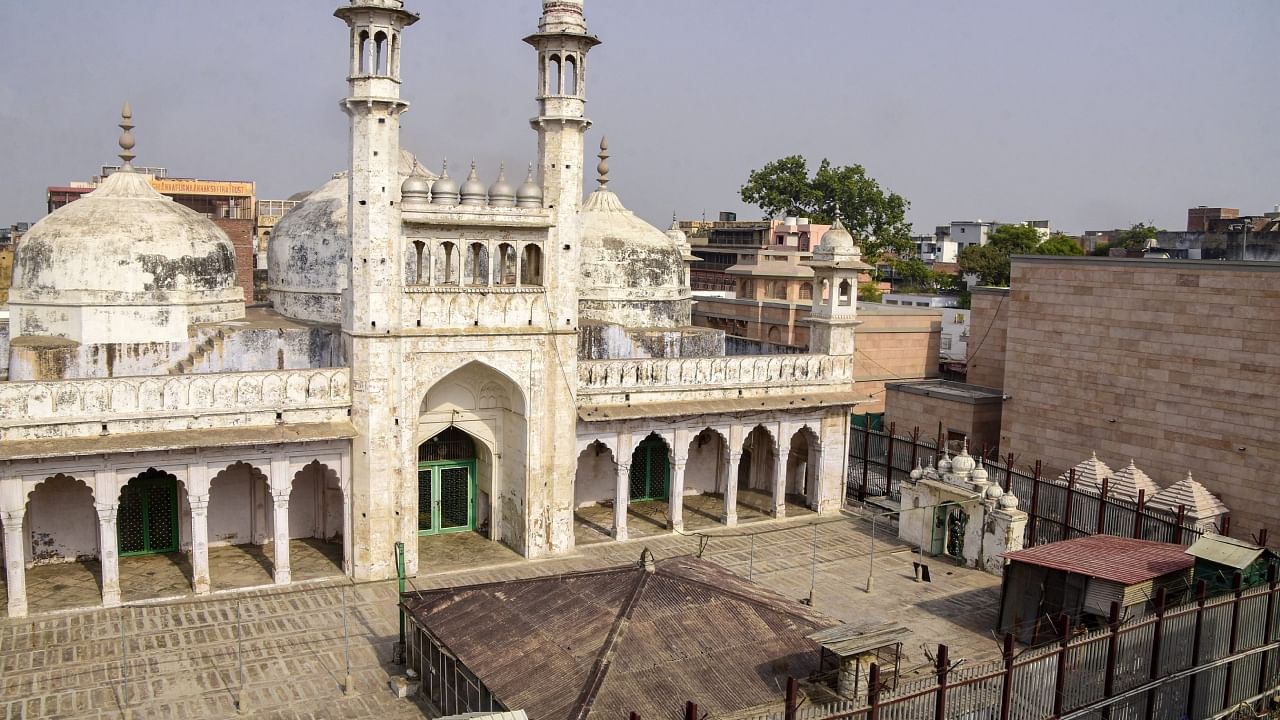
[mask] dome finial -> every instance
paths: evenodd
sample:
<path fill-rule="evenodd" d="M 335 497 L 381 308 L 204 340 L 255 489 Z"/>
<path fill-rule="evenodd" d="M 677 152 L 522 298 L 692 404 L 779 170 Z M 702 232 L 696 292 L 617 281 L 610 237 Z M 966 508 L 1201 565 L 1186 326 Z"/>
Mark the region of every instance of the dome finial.
<path fill-rule="evenodd" d="M 607 136 L 602 136 L 600 143 L 600 152 L 598 156 L 600 160 L 597 169 L 599 175 L 598 180 L 601 190 L 606 190 L 609 180 L 609 168 L 608 159 L 610 155 L 608 151 L 608 140 Z"/>
<path fill-rule="evenodd" d="M 131 151 L 135 146 L 135 140 L 131 131 L 135 127 L 132 121 L 132 113 L 130 104 L 126 100 L 122 108 L 120 127 L 123 131 L 119 139 L 119 145 L 123 151 L 118 155 L 123 160 L 122 170 L 132 171 L 131 160 L 137 156 Z"/>

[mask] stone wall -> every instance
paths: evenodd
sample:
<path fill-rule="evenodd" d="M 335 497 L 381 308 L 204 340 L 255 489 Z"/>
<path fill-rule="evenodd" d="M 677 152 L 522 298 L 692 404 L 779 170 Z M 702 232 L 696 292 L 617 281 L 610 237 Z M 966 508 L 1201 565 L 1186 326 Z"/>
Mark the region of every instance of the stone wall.
<path fill-rule="evenodd" d="M 725 355 L 725 337 L 722 332 L 705 328 L 687 327 L 664 329 L 639 329 L 610 324 L 584 322 L 579 329 L 579 355 L 581 359 L 662 358 L 689 357 L 719 357 Z"/>
<path fill-rule="evenodd" d="M 244 290 L 244 299 L 251 302 L 254 298 L 254 278 L 253 273 L 255 262 L 254 244 L 255 224 L 254 219 L 234 219 L 216 218 L 212 221 L 228 236 L 234 248 L 235 260 L 236 284 Z"/>
<path fill-rule="evenodd" d="M 884 386 L 886 382 L 901 380 L 918 380 L 939 377 L 941 308 L 898 308 L 867 303 L 858 303 L 858 317 L 863 323 L 856 328 L 854 368 L 858 393 L 871 398 L 871 403 L 857 407 L 855 413 L 872 413 L 884 411 Z"/>
<path fill-rule="evenodd" d="M 1005 288 L 976 287 L 972 289 L 971 299 L 970 333 L 968 348 L 966 381 L 971 384 L 998 389 L 1004 387 L 1005 365 L 1005 353 L 1009 306 L 1009 290 Z"/>
<path fill-rule="evenodd" d="M 886 386 L 884 423 L 886 428 L 892 423 L 896 423 L 896 432 L 900 435 L 910 434 L 914 428 L 919 428 L 921 440 L 932 440 L 941 432 L 945 441 L 949 433 L 961 433 L 967 437 L 975 454 L 983 448 L 994 448 L 999 444 L 1001 421 L 1001 404 L 999 398 L 974 400 L 951 397 L 941 393 L 913 392 L 898 383 L 891 383 Z"/>
<path fill-rule="evenodd" d="M 1280 336 L 1275 332 L 1280 311 L 1280 264 L 1199 261 L 1019 258 L 1013 263 L 1004 390 L 1011 398 L 1005 402 L 1001 438 L 1002 451 L 1044 460 L 1047 474 L 1061 472 L 1094 449 L 1103 457 L 1131 458 L 1164 487 L 1190 473 L 1231 508 L 1233 534 L 1243 537 L 1264 527 L 1280 531 L 1280 495 L 1276 494 L 1275 469 L 1280 463 L 1280 447 L 1274 437 L 1280 422 Z"/>

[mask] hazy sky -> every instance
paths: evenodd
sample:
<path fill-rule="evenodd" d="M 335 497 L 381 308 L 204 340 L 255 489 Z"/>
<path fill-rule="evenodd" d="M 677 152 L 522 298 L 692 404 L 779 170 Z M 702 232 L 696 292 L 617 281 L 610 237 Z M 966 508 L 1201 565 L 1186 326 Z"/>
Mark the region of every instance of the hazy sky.
<path fill-rule="evenodd" d="M 1170 229 L 1184 228 L 1186 207 L 1223 204 L 1258 214 L 1280 202 L 1280 63 L 1274 44 L 1280 1 L 1080 0 L 1052 2 L 1036 0 L 586 0 L 589 28 L 605 42 L 588 57 L 590 149 L 607 133 L 611 145 L 612 187 L 635 212 L 665 228 L 674 209 L 683 219 L 735 209 L 744 218 L 759 217 L 736 193 L 751 169 L 789 153 L 864 165 L 883 185 L 907 197 L 917 233 L 954 219 L 1048 219 L 1064 230 L 1105 229 L 1148 220 Z M 88 177 L 115 158 L 119 105 L 127 97 L 135 110 L 138 163 L 168 167 L 172 176 L 257 180 L 260 198 L 277 198 L 318 186 L 347 163 L 346 117 L 337 106 L 346 91 L 347 34 L 332 13 L 337 0 L 0 0 L 6 50 L 0 69 L 0 224 L 43 217 L 45 186 Z M 487 184 L 504 160 L 518 178 L 535 153 L 535 53 L 520 39 L 537 28 L 538 0 L 407 0 L 424 17 L 404 36 L 402 95 L 413 104 L 404 120 L 403 145 L 433 169 L 447 155 L 457 176 L 474 157 Z"/>

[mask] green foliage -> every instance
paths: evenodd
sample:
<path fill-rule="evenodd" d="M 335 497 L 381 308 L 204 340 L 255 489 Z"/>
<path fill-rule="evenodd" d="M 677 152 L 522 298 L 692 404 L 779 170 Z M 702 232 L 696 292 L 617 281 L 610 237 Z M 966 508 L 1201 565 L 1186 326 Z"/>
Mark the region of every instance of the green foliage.
<path fill-rule="evenodd" d="M 1036 255 L 1044 255 L 1081 256 L 1085 253 L 1079 243 L 1073 238 L 1061 233 L 1054 233 L 1034 250 Z"/>
<path fill-rule="evenodd" d="M 1148 241 L 1156 238 L 1157 229 L 1153 225 L 1145 223 L 1137 223 L 1128 230 L 1118 233 L 1111 243 L 1112 247 L 1120 247 L 1130 250 L 1139 250 L 1144 249 Z"/>
<path fill-rule="evenodd" d="M 1010 277 L 1010 266 L 1009 255 L 1006 251 L 989 244 L 983 246 L 973 245 L 966 247 L 959 253 L 958 262 L 963 273 L 972 273 L 978 276 L 980 284 L 988 286 L 1008 286 Z"/>
<path fill-rule="evenodd" d="M 928 267 L 924 262 L 917 258 L 906 259 L 895 259 L 890 261 L 898 288 L 903 292 L 919 292 L 926 293 L 941 292 L 958 292 L 961 282 L 958 275 L 935 271 Z"/>
<path fill-rule="evenodd" d="M 1090 253 L 1091 256 L 1109 256 L 1110 252 L 1110 244 L 1104 242 L 1098 244 Z"/>
<path fill-rule="evenodd" d="M 825 158 L 811 178 L 804 157 L 793 155 L 768 163 L 759 170 L 754 170 L 740 190 L 741 200 L 761 208 L 769 217 L 788 215 L 809 217 L 814 223 L 831 224 L 838 213 L 849 231 L 857 238 L 868 261 L 873 263 L 889 251 L 900 257 L 910 257 L 913 252 L 909 225 L 904 217 L 909 203 L 898 194 L 886 191 L 858 165 L 834 166 Z"/>
<path fill-rule="evenodd" d="M 1037 230 L 1033 227 L 1022 225 L 1001 225 L 989 234 L 988 246 L 1002 252 L 1006 255 L 1027 254 L 1033 253 L 1040 242 Z"/>
<path fill-rule="evenodd" d="M 858 286 L 857 299 L 861 302 L 873 302 L 877 303 L 882 301 L 884 293 L 878 286 L 872 283 L 867 283 Z"/>

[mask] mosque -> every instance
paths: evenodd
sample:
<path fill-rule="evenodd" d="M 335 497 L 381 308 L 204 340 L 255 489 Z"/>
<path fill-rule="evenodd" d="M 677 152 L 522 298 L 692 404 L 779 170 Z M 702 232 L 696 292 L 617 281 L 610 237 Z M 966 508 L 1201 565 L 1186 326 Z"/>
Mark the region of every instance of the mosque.
<path fill-rule="evenodd" d="M 419 17 L 398 0 L 352 0 L 334 12 L 349 28 L 349 93 L 341 104 L 350 121 L 350 164 L 279 221 L 269 249 L 270 308 L 245 307 L 229 239 L 208 219 L 160 195 L 133 167 L 133 118 L 127 104 L 121 121 L 124 166 L 93 192 L 40 220 L 17 247 L 10 303 L 7 380 L 0 383 L 0 504 L 8 616 L 28 614 L 28 575 L 35 566 L 79 560 L 97 563 L 103 606 L 129 601 L 119 569 L 139 554 L 188 553 L 191 593 L 207 594 L 220 569 L 209 564 L 210 548 L 251 543 L 269 549 L 274 583 L 290 583 L 290 540 L 314 538 L 340 548 L 342 571 L 357 581 L 395 577 L 395 543 L 405 543 L 407 572 L 417 573 L 419 539 L 471 530 L 533 559 L 574 549 L 576 509 L 612 506 L 611 536 L 626 540 L 629 503 L 662 503 L 670 531 L 683 529 L 687 497 L 716 498 L 722 524 L 737 523 L 740 489 L 770 498 L 768 512 L 782 517 L 791 501 L 820 513 L 838 513 L 843 500 L 849 412 L 856 403 L 852 358 L 857 317 L 856 277 L 863 264 L 854 239 L 839 223 L 822 237 L 810 260 L 821 295 L 812 312 L 809 355 L 726 356 L 723 332 L 690 325 L 689 244 L 675 224 L 665 233 L 634 215 L 610 189 L 607 141 L 600 144 L 597 188 L 584 198 L 588 55 L 601 41 L 587 31 L 582 0 L 543 0 L 540 24 L 525 40 L 536 52 L 538 114 L 530 122 L 538 140 L 535 165 L 484 182 L 475 166 L 431 172 L 401 146 L 401 39 Z"/>

